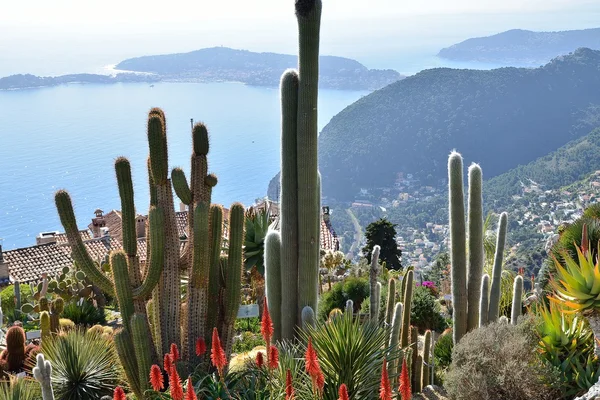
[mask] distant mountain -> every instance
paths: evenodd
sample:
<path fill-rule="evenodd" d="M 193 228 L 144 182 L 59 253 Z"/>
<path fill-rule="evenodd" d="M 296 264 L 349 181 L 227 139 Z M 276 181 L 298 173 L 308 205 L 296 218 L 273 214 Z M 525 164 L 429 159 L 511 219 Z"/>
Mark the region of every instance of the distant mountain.
<path fill-rule="evenodd" d="M 516 29 L 486 37 L 472 38 L 443 49 L 438 53 L 439 57 L 457 61 L 472 61 L 496 63 L 510 65 L 530 65 L 538 66 L 547 62 L 557 56 L 570 53 L 581 47 L 600 50 L 600 28 L 590 29 L 553 32 L 536 32 Z"/>
<path fill-rule="evenodd" d="M 41 77 L 29 74 L 21 74 L 0 78 L 0 90 L 22 89 L 31 88 L 49 87 L 63 84 L 76 83 L 93 83 L 102 84 L 122 82 L 155 82 L 160 80 L 156 77 L 144 75 L 122 73 L 115 76 L 111 76 L 94 74 L 73 74 L 54 77 Z"/>
<path fill-rule="evenodd" d="M 297 56 L 272 53 L 259 53 L 222 47 L 213 47 L 185 53 L 146 56 L 124 60 L 115 66 L 119 70 L 153 73 L 165 80 L 188 81 L 231 81 L 242 82 L 250 85 L 269 86 L 278 86 L 283 72 L 288 68 L 297 67 Z M 320 88 L 359 90 L 376 90 L 402 78 L 398 72 L 391 70 L 370 70 L 357 61 L 346 58 L 330 56 L 320 56 Z"/>
<path fill-rule="evenodd" d="M 457 149 L 465 158 L 481 164 L 486 178 L 494 177 L 551 152 L 570 141 L 581 137 L 600 125 L 600 51 L 579 49 L 571 55 L 559 57 L 543 67 L 535 69 L 517 68 L 503 68 L 487 71 L 463 70 L 443 68 L 427 70 L 390 85 L 362 98 L 339 113 L 326 125 L 319 137 L 319 166 L 323 182 L 323 194 L 341 200 L 353 199 L 361 188 L 392 187 L 399 173 L 412 174 L 423 183 L 437 185 L 445 181 L 447 174 L 446 160 L 451 149 Z"/>

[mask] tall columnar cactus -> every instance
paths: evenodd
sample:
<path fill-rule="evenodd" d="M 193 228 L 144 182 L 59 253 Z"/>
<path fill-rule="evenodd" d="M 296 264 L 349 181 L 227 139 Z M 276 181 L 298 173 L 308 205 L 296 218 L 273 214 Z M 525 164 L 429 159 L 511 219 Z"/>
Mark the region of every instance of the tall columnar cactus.
<path fill-rule="evenodd" d="M 419 393 L 422 391 L 423 385 L 423 379 L 422 375 L 424 366 L 423 359 L 423 357 L 419 354 L 416 359 L 416 366 L 414 370 L 415 372 L 415 380 L 414 393 Z"/>
<path fill-rule="evenodd" d="M 478 164 L 472 164 L 468 170 L 469 195 L 468 212 L 468 236 L 465 221 L 463 174 L 463 158 L 458 152 L 452 152 L 449 157 L 448 164 L 449 190 L 449 202 L 452 292 L 453 301 L 453 339 L 456 344 L 469 331 L 479 326 L 479 314 L 484 257 L 483 243 L 482 171 Z M 468 270 L 467 267 L 467 239 L 468 243 Z"/>
<path fill-rule="evenodd" d="M 479 328 L 487 324 L 489 319 L 488 317 L 489 305 L 489 289 L 490 279 L 489 275 L 485 274 L 483 275 L 481 286 L 480 311 L 479 318 Z"/>
<path fill-rule="evenodd" d="M 422 361 L 419 363 L 418 338 L 418 330 L 415 326 L 411 326 L 410 331 L 410 345 L 412 350 L 411 355 L 411 377 L 413 392 L 417 393 L 421 390 L 417 390 L 419 383 L 421 373 L 422 365 L 421 367 Z"/>
<path fill-rule="evenodd" d="M 270 265 L 267 259 L 266 269 L 272 268 L 281 270 L 281 284 L 286 285 L 286 289 L 281 291 L 281 313 L 272 317 L 282 321 L 282 338 L 293 338 L 296 333 L 296 327 L 301 324 L 301 312 L 307 306 L 317 313 L 320 251 L 320 181 L 317 154 L 318 135 L 317 114 L 320 22 L 322 5 L 320 0 L 296 1 L 296 11 L 299 33 L 299 59 L 298 70 L 287 70 L 283 75 L 280 83 L 282 116 L 281 135 L 281 203 L 280 209 L 281 249 L 281 260 L 279 266 Z"/>
<path fill-rule="evenodd" d="M 388 282 L 388 291 L 386 307 L 385 322 L 386 326 L 389 326 L 392 322 L 394 314 L 395 301 L 396 295 L 396 279 L 390 278 Z"/>
<path fill-rule="evenodd" d="M 165 116 L 161 109 L 154 108 L 149 112 L 148 121 L 150 204 L 147 242 L 146 268 L 141 268 L 137 247 L 136 216 L 130 165 L 126 158 L 121 157 L 116 160 L 115 167 L 122 209 L 122 225 L 123 251 L 113 251 L 110 256 L 111 280 L 90 257 L 79 235 L 70 197 L 64 189 L 56 193 L 56 205 L 76 263 L 96 285 L 117 298 L 123 321 L 123 330 L 115 334 L 115 343 L 131 387 L 139 398 L 148 387 L 147 375 L 149 366 L 160 361 L 174 343 L 182 350 L 182 361 L 190 370 L 199 365 L 208 369 L 208 356 L 196 357 L 195 342 L 201 337 L 209 345 L 214 327 L 218 330 L 227 355 L 232 351 L 234 322 L 240 302 L 243 259 L 244 207 L 237 202 L 232 205 L 229 212 L 228 240 L 225 250 L 222 245 L 223 229 L 223 208 L 219 205 L 211 204 L 211 192 L 217 181 L 215 176 L 207 173 L 208 133 L 204 125 L 196 124 L 192 131 L 193 146 L 191 180 L 188 186 L 183 170 L 176 168 L 171 173 L 176 193 L 188 207 L 188 230 L 183 253 L 179 250 L 181 241 L 176 224 L 171 181 L 168 177 L 168 164 Z M 180 291 L 182 269 L 186 271 L 188 279 L 187 295 L 182 306 Z"/>
<path fill-rule="evenodd" d="M 403 304 L 399 302 L 395 304 L 391 325 L 391 328 L 389 344 L 392 351 L 399 349 L 402 326 Z M 397 360 L 392 360 L 390 366 L 391 370 L 394 372 L 393 376 L 399 376 L 399 369 L 401 365 L 401 361 Z M 396 383 L 395 379 L 392 383 L 396 387 Z"/>
<path fill-rule="evenodd" d="M 522 310 L 523 283 L 523 279 L 521 275 L 517 275 L 514 281 L 513 294 L 511 316 L 511 323 L 516 326 L 518 322 L 518 317 L 521 316 Z"/>
<path fill-rule="evenodd" d="M 14 287 L 15 305 L 16 309 L 20 309 L 21 307 L 21 301 L 20 282 L 17 280 L 15 280 L 14 283 Z"/>
<path fill-rule="evenodd" d="M 267 234 L 265 240 L 265 251 L 264 255 L 266 264 L 270 266 L 265 272 L 266 300 L 268 303 L 270 314 L 277 316 L 273 321 L 273 329 L 274 327 L 273 338 L 274 341 L 280 340 L 282 336 L 281 303 L 283 289 L 281 281 L 281 236 L 279 231 L 271 230 Z"/>
<path fill-rule="evenodd" d="M 50 316 L 48 312 L 43 310 L 40 314 L 40 323 L 41 337 L 42 341 L 43 341 L 47 339 L 51 336 L 51 327 Z"/>
<path fill-rule="evenodd" d="M 403 315 L 401 335 L 401 347 L 403 348 L 409 345 L 409 341 L 411 336 L 411 322 L 410 317 L 412 304 L 413 282 L 414 272 L 411 270 L 409 270 L 404 277 L 406 283 L 405 288 L 403 306 Z"/>
<path fill-rule="evenodd" d="M 377 293 L 377 287 L 379 272 L 380 272 L 379 261 L 380 246 L 376 244 L 373 248 L 371 259 L 371 265 L 369 273 L 370 279 L 370 320 L 378 320 L 379 316 L 380 293 Z"/>
<path fill-rule="evenodd" d="M 506 238 L 507 226 L 507 212 L 501 213 L 497 230 L 497 238 L 492 276 L 489 304 L 488 319 L 489 322 L 494 322 L 498 319 L 499 315 L 501 291 L 502 272 L 503 264 L 503 258 Z"/>
<path fill-rule="evenodd" d="M 423 356 L 422 369 L 422 386 L 424 387 L 430 384 L 430 375 L 431 367 L 430 358 L 432 350 L 431 331 L 427 330 L 424 336 Z"/>
<path fill-rule="evenodd" d="M 50 362 L 45 360 L 44 354 L 37 354 L 36 365 L 32 371 L 34 378 L 40 383 L 42 395 L 42 400 L 54 400 L 54 396 L 51 379 L 52 368 Z"/>

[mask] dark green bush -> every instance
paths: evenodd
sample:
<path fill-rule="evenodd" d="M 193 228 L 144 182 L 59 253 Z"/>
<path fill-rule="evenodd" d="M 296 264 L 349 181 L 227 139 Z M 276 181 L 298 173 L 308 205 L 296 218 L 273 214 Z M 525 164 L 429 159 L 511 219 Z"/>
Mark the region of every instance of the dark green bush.
<path fill-rule="evenodd" d="M 65 305 L 64 310 L 61 317 L 69 319 L 79 326 L 85 326 L 102 325 L 106 324 L 106 317 L 103 309 L 94 307 L 94 305 L 87 301 L 83 301 L 81 305 L 73 302 Z"/>
<path fill-rule="evenodd" d="M 463 337 L 454 348 L 451 365 L 446 374 L 444 383 L 450 397 L 455 400 L 504 399 L 517 400 L 547 400 L 556 399 L 560 393 L 556 371 L 540 360 L 536 353 L 537 340 L 534 326 L 526 317 L 517 325 L 496 322 L 472 331 Z"/>
<path fill-rule="evenodd" d="M 327 319 L 332 309 L 337 308 L 344 310 L 345 308 L 346 301 L 350 299 L 354 302 L 355 311 L 359 309 L 361 304 L 369 294 L 369 283 L 367 279 L 368 278 L 350 277 L 342 282 L 338 282 L 332 286 L 332 290 L 325 292 L 321 295 L 319 306 L 319 318 L 323 320 Z"/>
<path fill-rule="evenodd" d="M 10 285 L 2 290 L 0 293 L 0 298 L 2 309 L 4 313 L 10 312 L 15 309 L 14 294 L 14 285 Z M 31 295 L 31 289 L 29 285 L 25 284 L 21 284 L 20 288 L 22 303 L 26 303 L 27 297 Z"/>
<path fill-rule="evenodd" d="M 413 295 L 411 311 L 411 324 L 419 329 L 419 332 L 423 333 L 427 330 L 442 332 L 448 327 L 448 325 L 445 319 L 441 314 L 441 307 L 439 302 L 436 297 L 433 296 L 428 288 L 423 286 L 418 286 L 413 289 Z"/>

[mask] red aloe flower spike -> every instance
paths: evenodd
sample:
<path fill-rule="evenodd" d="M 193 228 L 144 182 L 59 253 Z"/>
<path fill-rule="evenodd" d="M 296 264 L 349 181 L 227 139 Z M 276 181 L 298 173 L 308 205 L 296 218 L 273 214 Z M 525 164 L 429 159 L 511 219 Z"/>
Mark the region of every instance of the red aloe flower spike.
<path fill-rule="evenodd" d="M 339 399 L 337 400 L 349 400 L 349 397 L 347 388 L 346 384 L 342 384 L 339 389 Z"/>
<path fill-rule="evenodd" d="M 286 396 L 285 400 L 293 400 L 295 395 L 294 389 L 292 383 L 292 375 L 290 369 L 287 369 L 286 376 L 286 385 L 285 390 Z"/>
<path fill-rule="evenodd" d="M 305 356 L 305 367 L 308 374 L 314 379 L 320 372 L 320 368 L 317 354 L 312 344 L 312 338 L 309 338 L 307 350 Z"/>
<path fill-rule="evenodd" d="M 261 333 L 266 344 L 267 349 L 271 343 L 271 339 L 274 331 L 273 323 L 271 319 L 266 298 L 265 297 L 264 303 L 262 320 L 261 321 Z"/>
<path fill-rule="evenodd" d="M 271 345 L 269 351 L 268 363 L 270 369 L 274 369 L 278 367 L 279 360 L 278 351 L 278 350 L 275 346 Z"/>
<path fill-rule="evenodd" d="M 262 368 L 264 364 L 264 359 L 262 351 L 259 351 L 256 356 L 256 363 L 258 367 L 258 368 Z"/>
<path fill-rule="evenodd" d="M 186 391 L 185 400 L 198 400 L 192 383 L 191 377 L 188 377 Z"/>
<path fill-rule="evenodd" d="M 400 379 L 400 388 L 399 386 L 401 396 L 401 400 L 411 400 L 411 387 L 409 375 L 406 360 L 405 358 L 403 361 Z"/>
<path fill-rule="evenodd" d="M 380 388 L 380 400 L 392 400 L 392 396 L 390 383 L 388 373 L 387 366 L 387 362 L 384 357 L 383 363 L 381 379 Z"/>
<path fill-rule="evenodd" d="M 164 355 L 163 369 L 168 373 L 166 374 L 170 374 L 173 363 L 173 359 L 172 354 L 168 353 Z"/>
<path fill-rule="evenodd" d="M 221 344 L 217 328 L 215 327 L 213 330 L 212 340 L 211 359 L 213 364 L 219 371 L 219 375 L 222 376 L 222 372 L 227 363 L 226 356 Z"/>
<path fill-rule="evenodd" d="M 155 364 L 151 366 L 150 373 L 150 382 L 152 387 L 154 391 L 159 391 L 164 388 L 164 381 L 162 371 L 161 371 L 159 366 Z"/>
<path fill-rule="evenodd" d="M 201 337 L 197 339 L 196 344 L 196 354 L 197 356 L 201 356 L 205 354 L 206 352 L 206 344 L 204 338 Z"/>
<path fill-rule="evenodd" d="M 324 386 L 325 382 L 324 375 L 320 369 L 319 372 L 319 373 L 316 378 L 316 386 L 318 390 L 319 396 L 321 399 L 323 395 Z"/>
<path fill-rule="evenodd" d="M 169 376 L 169 381 L 170 393 L 173 400 L 184 400 L 184 395 L 182 386 L 178 372 L 174 365 L 172 365 L 171 370 Z"/>
<path fill-rule="evenodd" d="M 174 343 L 172 343 L 170 349 L 170 353 L 172 354 L 173 358 L 173 362 L 175 362 L 179 360 L 180 358 L 178 348 L 176 344 Z"/>
<path fill-rule="evenodd" d="M 126 400 L 126 396 L 124 390 L 119 386 L 117 386 L 114 390 L 113 396 L 113 400 Z"/>

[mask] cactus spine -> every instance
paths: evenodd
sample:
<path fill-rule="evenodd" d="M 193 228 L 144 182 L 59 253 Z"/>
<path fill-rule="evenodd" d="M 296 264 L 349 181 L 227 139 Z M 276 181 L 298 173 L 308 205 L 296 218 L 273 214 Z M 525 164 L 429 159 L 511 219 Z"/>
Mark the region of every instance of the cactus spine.
<path fill-rule="evenodd" d="M 422 365 L 422 387 L 425 387 L 430 384 L 430 374 L 431 368 L 430 363 L 430 359 L 432 347 L 431 336 L 431 331 L 427 330 L 425 333 L 424 338 L 423 356 Z"/>
<path fill-rule="evenodd" d="M 378 260 L 379 260 L 380 246 L 375 244 L 372 251 L 370 273 L 370 319 L 376 321 L 378 320 L 379 316 L 380 293 L 377 292 L 378 275 L 380 270 Z"/>
<path fill-rule="evenodd" d="M 487 324 L 488 322 L 489 298 L 489 285 L 490 279 L 489 275 L 485 274 L 483 275 L 481 286 L 480 311 L 479 318 L 479 326 L 481 327 Z"/>
<path fill-rule="evenodd" d="M 403 318 L 401 336 L 401 347 L 403 348 L 409 346 L 409 341 L 411 337 L 411 333 L 410 316 L 412 304 L 413 282 L 414 272 L 410 269 L 406 274 L 404 278 L 405 282 L 406 282 L 405 287 L 403 307 Z"/>
<path fill-rule="evenodd" d="M 394 314 L 395 301 L 396 293 L 396 279 L 390 278 L 388 282 L 388 293 L 386 306 L 385 323 L 388 327 L 392 322 Z"/>
<path fill-rule="evenodd" d="M 522 275 L 517 275 L 514 281 L 513 294 L 511 316 L 511 323 L 516 326 L 518 322 L 518 318 L 521 314 L 522 310 L 523 281 Z"/>
<path fill-rule="evenodd" d="M 493 269 L 489 303 L 488 320 L 489 322 L 493 322 L 497 320 L 499 316 L 500 301 L 501 293 L 502 268 L 503 266 L 503 257 L 506 238 L 507 226 L 507 212 L 501 213 L 497 230 L 497 237 Z"/>
<path fill-rule="evenodd" d="M 36 365 L 32 371 L 34 378 L 40 383 L 42 394 L 42 400 L 54 400 L 54 396 L 51 379 L 51 375 L 52 369 L 50 361 L 46 361 L 43 354 L 37 354 Z"/>

